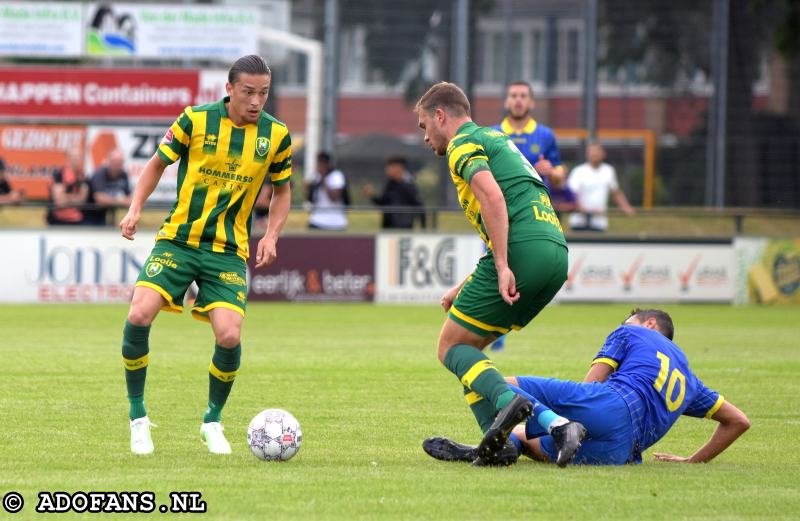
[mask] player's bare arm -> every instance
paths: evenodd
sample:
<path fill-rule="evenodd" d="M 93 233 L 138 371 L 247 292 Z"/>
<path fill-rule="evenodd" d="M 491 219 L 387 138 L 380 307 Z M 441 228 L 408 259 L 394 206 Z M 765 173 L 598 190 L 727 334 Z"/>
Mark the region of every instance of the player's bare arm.
<path fill-rule="evenodd" d="M 634 208 L 630 204 L 622 190 L 618 189 L 612 193 L 612 194 L 616 203 L 621 210 L 628 216 L 632 216 L 636 213 Z"/>
<path fill-rule="evenodd" d="M 747 416 L 730 402 L 725 401 L 715 414 L 711 418 L 720 423 L 711 438 L 691 456 L 685 457 L 662 453 L 654 453 L 654 458 L 660 461 L 684 463 L 705 463 L 710 461 L 725 450 L 745 432 L 750 428 L 750 422 Z"/>
<path fill-rule="evenodd" d="M 143 169 L 133 195 L 129 210 L 120 222 L 119 225 L 123 237 L 129 240 L 133 240 L 135 235 L 140 217 L 141 211 L 147 199 L 155 189 L 167 166 L 156 153 L 148 162 Z"/>
<path fill-rule="evenodd" d="M 277 256 L 276 246 L 278 238 L 287 218 L 291 203 L 291 190 L 290 183 L 284 183 L 284 184 L 273 187 L 274 192 L 271 200 L 267 230 L 264 236 L 258 243 L 256 258 L 256 268 L 268 265 L 274 261 Z"/>
<path fill-rule="evenodd" d="M 122 206 L 126 204 L 129 205 L 132 200 L 132 197 L 116 197 L 104 192 L 96 192 L 94 195 L 95 203 L 101 206 L 111 207 Z"/>
<path fill-rule="evenodd" d="M 589 383 L 598 382 L 602 383 L 606 381 L 614 371 L 613 367 L 603 362 L 599 362 L 592 365 L 584 379 L 584 383 Z"/>
<path fill-rule="evenodd" d="M 519 295 L 516 290 L 516 284 L 514 274 L 509 268 L 507 259 L 508 223 L 508 215 L 505 200 L 500 188 L 489 170 L 481 170 L 473 175 L 470 183 L 470 187 L 481 206 L 481 214 L 492 245 L 492 250 L 498 277 L 498 283 L 499 291 L 505 302 L 511 305 L 519 299 Z"/>

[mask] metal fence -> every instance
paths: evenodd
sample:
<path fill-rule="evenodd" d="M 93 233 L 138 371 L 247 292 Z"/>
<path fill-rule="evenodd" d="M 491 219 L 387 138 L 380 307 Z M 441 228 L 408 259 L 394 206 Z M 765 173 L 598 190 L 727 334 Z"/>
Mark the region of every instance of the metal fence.
<path fill-rule="evenodd" d="M 402 2 L 308 1 L 293 3 L 293 20 L 308 33 L 328 38 L 338 48 L 336 84 L 329 86 L 329 94 L 338 101 L 337 124 L 329 121 L 325 133 L 336 135 L 334 151 L 341 148 L 340 165 L 358 182 L 381 171 L 375 153 L 352 145 L 371 133 L 390 136 L 401 151 L 414 136 L 413 117 L 402 113 L 427 85 L 442 79 L 461 81 L 473 101 L 475 120 L 484 125 L 500 122 L 505 84 L 518 78 L 532 83 L 537 103 L 534 116 L 562 137 L 563 156 L 569 168 L 583 160 L 582 141 L 574 138 L 576 129 L 607 131 L 631 131 L 627 139 L 607 140 L 610 161 L 616 166 L 624 188 L 639 205 L 648 196 L 641 191 L 647 167 L 645 144 L 634 132 L 653 132 L 655 137 L 653 200 L 654 204 L 800 208 L 800 42 L 796 3 L 747 0 L 677 1 L 673 2 L 617 0 L 496 0 L 435 0 Z M 451 204 L 445 171 L 427 197 L 440 204 Z M 337 24 L 323 25 L 330 4 L 338 5 Z M 422 153 L 413 155 L 420 170 L 436 165 Z M 373 111 L 365 100 L 384 100 L 383 110 Z M 297 78 L 290 61 L 286 77 Z"/>
<path fill-rule="evenodd" d="M 608 148 L 608 161 L 615 166 L 623 189 L 635 206 L 697 206 L 800 209 L 800 8 L 795 1 L 725 0 L 664 2 L 657 0 L 378 0 L 272 0 L 265 2 L 221 0 L 178 4 L 243 4 L 263 11 L 269 20 L 285 6 L 290 33 L 324 42 L 324 103 L 316 116 L 322 119 L 322 142 L 349 179 L 355 204 L 368 204 L 360 187 L 381 182 L 384 158 L 393 154 L 407 157 L 426 205 L 437 207 L 458 206 L 445 163 L 423 147 L 412 106 L 428 85 L 440 80 L 457 81 L 471 97 L 475 121 L 486 126 L 502 120 L 505 86 L 514 79 L 530 81 L 536 98 L 535 119 L 555 129 L 567 170 L 584 161 L 584 139 L 595 134 Z M 269 59 L 275 75 L 268 110 L 287 123 L 300 144 L 308 135 L 309 90 L 308 57 L 271 39 L 261 41 L 259 51 Z M 225 69 L 228 61 L 189 58 L 166 60 L 118 58 L 41 59 L 22 56 L 0 60 L 5 67 L 44 66 L 157 69 L 164 67 Z M 0 112 L 0 123 L 25 123 L 18 117 Z M 133 124 L 164 127 L 170 120 L 138 121 Z M 88 116 L 77 120 L 87 125 L 100 123 Z M 304 167 L 300 152 L 295 156 L 298 170 Z M 132 123 L 113 119 L 110 125 Z"/>

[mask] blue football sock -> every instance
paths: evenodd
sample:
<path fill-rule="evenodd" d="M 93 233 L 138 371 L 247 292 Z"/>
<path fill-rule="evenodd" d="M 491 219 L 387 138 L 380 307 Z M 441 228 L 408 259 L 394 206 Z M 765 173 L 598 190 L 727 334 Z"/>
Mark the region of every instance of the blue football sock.
<path fill-rule="evenodd" d="M 530 400 L 533 405 L 533 411 L 530 418 L 535 420 L 542 428 L 548 432 L 552 427 L 563 424 L 568 422 L 568 420 L 558 415 L 550 409 L 545 406 L 534 397 L 517 386 L 509 384 L 509 387 L 516 393 L 521 395 Z"/>
<path fill-rule="evenodd" d="M 522 446 L 521 441 L 515 434 L 511 433 L 510 435 L 509 433 L 509 439 L 514 445 L 516 449 L 518 454 L 521 454 L 522 450 Z"/>

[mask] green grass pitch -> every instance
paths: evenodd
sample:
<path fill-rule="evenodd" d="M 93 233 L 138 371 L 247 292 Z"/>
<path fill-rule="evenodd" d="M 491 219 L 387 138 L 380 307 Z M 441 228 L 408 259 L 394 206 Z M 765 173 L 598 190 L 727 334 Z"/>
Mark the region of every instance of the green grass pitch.
<path fill-rule="evenodd" d="M 420 450 L 423 438 L 444 434 L 467 442 L 478 442 L 479 431 L 462 396 L 461 386 L 436 360 L 434 343 L 445 314 L 435 306 L 310 305 L 250 305 L 244 331 L 242 367 L 222 419 L 235 453 L 229 457 L 210 456 L 199 440 L 199 425 L 207 394 L 207 369 L 214 345 L 209 326 L 185 315 L 161 314 L 151 332 L 151 358 L 146 394 L 156 451 L 150 458 L 130 455 L 124 381 L 119 344 L 126 306 L 0 306 L 4 369 L 0 378 L 0 492 L 21 491 L 27 503 L 16 519 L 34 519 L 38 491 L 155 491 L 157 505 L 168 502 L 168 491 L 201 491 L 209 509 L 202 519 L 588 519 L 797 519 L 800 514 L 800 385 L 800 308 L 665 305 L 676 321 L 676 341 L 686 352 L 697 375 L 750 415 L 752 429 L 727 451 L 707 466 L 657 463 L 648 449 L 643 465 L 618 468 L 571 467 L 564 470 L 524 460 L 512 468 L 479 468 L 433 461 Z M 623 319 L 630 306 L 553 305 L 524 331 L 510 335 L 504 352 L 492 356 L 503 374 L 533 374 L 581 380 L 605 336 Z M 289 463 L 263 463 L 252 456 L 246 444 L 246 428 L 253 415 L 267 407 L 282 407 L 298 417 L 305 435 L 300 453 Z M 715 422 L 684 417 L 654 449 L 688 456 L 711 435 Z"/>

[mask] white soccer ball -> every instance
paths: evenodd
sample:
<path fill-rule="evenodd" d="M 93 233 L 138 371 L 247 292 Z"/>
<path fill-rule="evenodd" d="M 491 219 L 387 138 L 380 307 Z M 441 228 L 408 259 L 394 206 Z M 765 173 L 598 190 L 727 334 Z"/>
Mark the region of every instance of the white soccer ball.
<path fill-rule="evenodd" d="M 290 413 L 280 409 L 266 409 L 255 416 L 250 423 L 247 434 L 247 441 L 253 454 L 260 459 L 266 461 L 288 461 L 299 451 L 302 439 L 302 434 L 299 423 Z"/>

